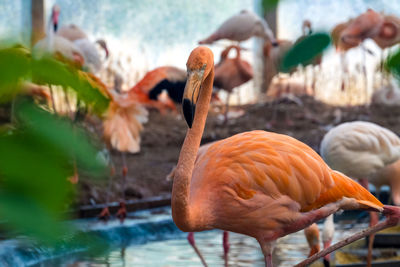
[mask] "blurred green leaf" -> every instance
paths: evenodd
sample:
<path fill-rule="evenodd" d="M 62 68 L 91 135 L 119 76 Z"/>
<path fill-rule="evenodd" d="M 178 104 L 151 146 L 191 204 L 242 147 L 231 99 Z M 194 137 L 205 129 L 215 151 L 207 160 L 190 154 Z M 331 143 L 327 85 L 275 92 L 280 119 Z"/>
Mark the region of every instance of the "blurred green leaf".
<path fill-rule="evenodd" d="M 389 55 L 385 61 L 384 64 L 385 69 L 391 73 L 399 82 L 400 80 L 400 49 L 397 49 L 397 50 Z"/>
<path fill-rule="evenodd" d="M 262 0 L 262 6 L 264 13 L 277 6 L 279 2 L 279 0 Z"/>
<path fill-rule="evenodd" d="M 100 88 L 97 87 L 89 82 L 90 77 L 81 72 L 76 71 L 66 64 L 49 57 L 42 57 L 44 58 L 32 60 L 32 74 L 34 82 L 40 84 L 48 84 L 59 85 L 66 89 L 70 88 L 77 93 L 78 98 L 90 106 L 91 106 L 95 114 L 101 115 L 108 108 L 109 100 L 101 92 Z"/>
<path fill-rule="evenodd" d="M 22 101 L 16 108 L 17 117 L 25 127 L 25 133 L 37 139 L 36 141 L 46 140 L 48 144 L 53 146 L 58 149 L 58 152 L 72 158 L 75 158 L 80 167 L 91 171 L 94 176 L 104 173 L 106 171 L 106 167 L 101 161 L 97 160 L 97 150 L 91 144 L 91 140 L 84 130 L 72 124 L 71 120 L 60 118 L 49 113 L 26 101 Z"/>
<path fill-rule="evenodd" d="M 64 236 L 67 232 L 72 232 L 72 229 L 68 229 L 54 218 L 54 214 L 50 214 L 44 209 L 36 203 L 34 199 L 23 196 L 20 194 L 14 194 L 0 191 L 0 216 L 7 219 L 6 226 L 11 230 L 23 231 L 22 233 L 36 238 L 50 245 L 54 245 L 60 241 L 60 237 Z"/>
<path fill-rule="evenodd" d="M 330 38 L 329 34 L 325 33 L 316 33 L 308 36 L 303 39 L 296 44 L 285 54 L 281 67 L 281 71 L 285 72 L 289 72 L 292 68 L 296 67 L 301 64 L 303 65 L 307 65 L 311 63 L 313 59 L 322 54 L 323 51 L 329 46 L 330 42 Z"/>
<path fill-rule="evenodd" d="M 19 88 L 18 84 L 23 80 L 27 79 L 30 69 L 30 57 L 23 48 L 9 48 L 5 49 L 1 49 L 0 52 L 0 101 L 4 102 L 8 100 L 17 93 Z"/>
<path fill-rule="evenodd" d="M 29 100 L 23 98 L 15 101 L 16 128 L 11 131 L 6 130 L 0 136 L 0 217 L 6 220 L 10 227 L 45 242 L 56 242 L 66 231 L 66 227 L 58 222 L 62 217 L 66 207 L 67 199 L 72 190 L 72 186 L 66 179 L 73 174 L 73 162 L 76 161 L 77 165 L 94 176 L 103 174 L 106 170 L 105 164 L 98 159 L 96 150 L 87 134 L 81 129 L 72 125 L 71 121 L 59 117 L 41 109 Z"/>

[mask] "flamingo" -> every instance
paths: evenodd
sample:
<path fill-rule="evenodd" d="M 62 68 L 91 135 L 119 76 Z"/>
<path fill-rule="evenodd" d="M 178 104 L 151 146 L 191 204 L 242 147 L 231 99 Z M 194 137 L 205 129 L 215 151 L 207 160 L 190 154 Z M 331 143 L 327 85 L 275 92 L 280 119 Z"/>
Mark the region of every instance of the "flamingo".
<path fill-rule="evenodd" d="M 319 240 L 320 242 L 319 235 L 319 231 L 318 227 L 316 223 L 311 224 L 311 225 L 304 229 L 304 233 L 306 237 L 307 242 L 310 248 L 309 257 L 319 252 L 320 248 Z"/>
<path fill-rule="evenodd" d="M 325 249 L 331 246 L 331 243 L 333 239 L 335 230 L 334 221 L 334 215 L 332 214 L 325 219 L 323 226 L 322 238 L 323 244 L 324 249 Z M 324 257 L 324 261 L 323 259 L 324 265 L 325 267 L 329 267 L 330 265 L 330 254 L 329 254 L 325 256 Z"/>
<path fill-rule="evenodd" d="M 381 186 L 387 184 L 391 186 L 392 199 L 395 205 L 400 205 L 400 180 L 397 175 L 397 167 L 392 165 L 400 160 L 400 138 L 394 133 L 389 130 L 378 125 L 370 122 L 355 121 L 355 122 L 344 123 L 331 129 L 324 137 L 321 143 L 321 154 L 325 161 L 330 167 L 343 173 L 355 179 L 359 179 L 361 184 L 368 189 L 368 182 L 375 186 L 378 194 Z M 377 223 L 378 219 L 377 214 L 370 212 L 370 224 L 373 225 Z M 369 245 L 368 262 L 371 262 L 373 237 L 371 236 Z"/>
<path fill-rule="evenodd" d="M 318 66 L 321 64 L 322 58 L 322 54 L 320 54 L 312 60 L 312 62 L 305 66 L 303 67 L 312 66 L 312 82 L 311 86 L 312 90 L 312 95 L 314 96 L 315 95 L 315 91 L 316 75 L 314 69 L 315 69 L 314 66 Z M 294 45 L 295 45 L 304 40 L 305 38 L 313 33 L 312 26 L 311 22 L 309 20 L 305 20 L 303 21 L 302 30 L 302 36 L 301 36 L 295 41 Z M 305 71 L 304 76 L 304 83 L 305 83 L 304 87 L 307 88 L 307 74 Z"/>
<path fill-rule="evenodd" d="M 114 149 L 121 153 L 123 165 L 122 172 L 122 186 L 123 196 L 120 202 L 120 206 L 116 215 L 122 222 L 126 218 L 125 191 L 126 179 L 127 181 L 128 168 L 126 160 L 126 153 L 136 154 L 140 152 L 140 145 L 141 139 L 140 134 L 143 129 L 143 124 L 147 122 L 148 113 L 137 101 L 124 95 L 119 94 L 113 91 L 109 91 L 110 103 L 103 122 L 103 138 L 108 146 L 109 150 Z M 109 192 L 107 194 L 106 206 L 99 215 L 99 218 L 106 220 L 111 216 L 107 204 L 108 204 Z M 111 184 L 111 180 L 115 173 L 114 167 L 112 163 L 111 174 L 111 178 L 109 182 L 108 191 L 110 190 Z"/>
<path fill-rule="evenodd" d="M 75 62 L 81 67 L 84 63 L 84 58 L 80 49 L 74 44 L 68 40 L 62 37 L 55 35 L 55 31 L 57 28 L 60 9 L 57 5 L 53 5 L 51 17 L 49 23 L 46 37 L 40 40 L 34 45 L 33 50 L 34 54 L 40 57 L 45 53 L 55 54 L 59 54 L 63 57 L 70 61 Z"/>
<path fill-rule="evenodd" d="M 236 45 L 232 45 L 224 49 L 221 53 L 220 62 L 215 66 L 214 87 L 225 90 L 228 94 L 225 111 L 225 123 L 227 119 L 229 105 L 229 100 L 233 89 L 245 83 L 253 78 L 253 70 L 250 64 L 246 61 L 240 58 L 240 47 Z M 236 50 L 236 58 L 229 58 L 228 55 L 232 48 Z"/>
<path fill-rule="evenodd" d="M 272 266 L 272 253 L 275 240 L 290 233 L 303 229 L 318 220 L 324 218 L 340 209 L 365 209 L 385 212 L 389 219 L 368 230 L 357 234 L 350 241 L 400 222 L 400 211 L 397 207 L 385 206 L 364 188 L 350 178 L 329 168 L 314 150 L 306 145 L 289 136 L 257 130 L 238 134 L 211 144 L 204 153 L 197 157 L 211 99 L 214 75 L 214 63 L 213 54 L 208 47 L 197 47 L 191 53 L 187 62 L 188 76 L 183 97 L 183 114 L 189 128 L 185 138 L 174 174 L 171 205 L 173 220 L 179 229 L 186 232 L 194 232 L 213 229 L 220 229 L 240 233 L 256 238 L 262 249 L 267 267 Z M 319 257 L 330 250 L 316 254 Z"/>
<path fill-rule="evenodd" d="M 73 24 L 68 24 L 70 25 L 65 25 L 61 27 L 60 28 L 57 32 L 57 36 L 58 35 L 67 39 L 73 42 L 74 41 L 80 39 L 88 39 L 88 37 L 86 33 L 80 28 L 77 25 Z"/>
<path fill-rule="evenodd" d="M 74 43 L 81 51 L 85 61 L 85 65 L 89 70 L 90 72 L 94 73 L 98 73 L 102 68 L 102 60 L 100 55 L 97 49 L 96 44 L 97 44 L 104 50 L 105 54 L 105 58 L 107 59 L 109 55 L 109 52 L 107 44 L 103 39 L 98 39 L 95 43 L 91 42 L 84 31 L 74 24 L 71 24 L 61 27 L 57 33 L 57 36 L 60 36 Z"/>
<path fill-rule="evenodd" d="M 369 8 L 366 12 L 360 15 L 349 23 L 349 25 L 341 32 L 340 39 L 344 43 L 349 47 L 355 47 L 360 45 L 365 39 L 373 37 L 380 33 L 383 23 L 383 16 Z M 367 80 L 366 59 L 366 49 L 367 48 L 363 47 L 363 64 L 362 71 L 364 76 L 365 90 L 367 96 L 368 84 Z"/>
<path fill-rule="evenodd" d="M 210 44 L 221 39 L 227 39 L 239 42 L 244 41 L 254 36 L 263 38 L 269 40 L 273 43 L 275 43 L 275 38 L 272 31 L 269 27 L 266 21 L 254 13 L 250 11 L 246 10 L 242 10 L 240 13 L 233 16 L 224 21 L 218 29 L 208 37 L 200 41 L 199 40 L 199 44 Z"/>
<path fill-rule="evenodd" d="M 182 100 L 183 91 L 186 80 L 186 71 L 180 69 L 172 66 L 162 66 L 146 73 L 146 75 L 134 86 L 126 93 L 131 97 L 137 98 L 139 102 L 146 106 L 158 108 L 162 114 L 167 108 L 175 111 L 176 109 L 175 104 L 172 102 L 180 103 Z M 165 103 L 158 101 L 158 97 L 165 88 L 167 90 L 169 98 Z"/>

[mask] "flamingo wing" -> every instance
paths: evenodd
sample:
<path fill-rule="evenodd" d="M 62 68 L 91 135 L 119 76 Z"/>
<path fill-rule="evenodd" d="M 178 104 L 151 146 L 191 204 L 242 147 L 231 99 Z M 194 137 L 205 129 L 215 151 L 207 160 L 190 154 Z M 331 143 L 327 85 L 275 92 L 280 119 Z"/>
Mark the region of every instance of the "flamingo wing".
<path fill-rule="evenodd" d="M 205 191 L 214 192 L 218 187 L 217 198 L 224 198 L 222 192 L 227 192 L 230 196 L 225 199 L 235 199 L 234 203 L 230 203 L 230 207 L 225 206 L 223 211 L 220 210 L 216 213 L 224 213 L 236 203 L 239 210 L 241 205 L 247 206 L 245 210 L 255 210 L 279 203 L 276 208 L 284 207 L 295 213 L 310 211 L 340 200 L 344 197 L 355 199 L 361 208 L 370 207 L 378 210 L 383 205 L 358 183 L 338 172 L 332 171 L 324 162 L 318 154 L 309 147 L 301 142 L 288 136 L 262 131 L 252 131 L 239 134 L 217 142 L 209 146 L 207 150 L 198 156 L 192 176 L 191 187 L 191 197 L 194 202 L 199 199 L 206 202 L 214 198 L 205 195 Z M 290 219 L 289 214 L 285 217 L 275 218 L 274 220 Z M 265 213 L 260 212 L 259 216 L 268 217 Z"/>

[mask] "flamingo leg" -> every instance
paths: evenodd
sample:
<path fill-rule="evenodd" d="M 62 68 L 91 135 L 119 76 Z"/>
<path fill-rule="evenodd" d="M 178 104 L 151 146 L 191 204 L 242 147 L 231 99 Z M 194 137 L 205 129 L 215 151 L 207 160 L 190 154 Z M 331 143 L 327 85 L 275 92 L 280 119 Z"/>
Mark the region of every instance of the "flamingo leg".
<path fill-rule="evenodd" d="M 274 247 L 274 242 L 267 242 L 265 243 L 259 242 L 261 246 L 262 251 L 264 255 L 265 262 L 265 266 L 268 267 L 273 267 L 273 262 L 272 255 Z"/>
<path fill-rule="evenodd" d="M 116 216 L 120 219 L 121 223 L 124 221 L 127 215 L 126 207 L 125 202 L 125 193 L 126 181 L 127 177 L 128 169 L 126 161 L 126 156 L 125 152 L 123 152 L 121 153 L 122 157 L 123 166 L 122 173 L 122 198 L 120 202 L 120 207 L 118 211 L 117 212 Z"/>
<path fill-rule="evenodd" d="M 98 216 L 99 219 L 101 220 L 108 221 L 108 220 L 111 216 L 111 214 L 108 207 L 111 190 L 112 181 L 115 174 L 115 166 L 112 160 L 111 155 L 111 151 L 110 154 L 110 160 L 111 164 L 110 173 L 110 177 L 108 181 L 106 197 L 106 201 L 105 205 L 106 205 Z"/>
<path fill-rule="evenodd" d="M 228 267 L 228 257 L 230 245 L 229 242 L 229 232 L 225 231 L 223 233 L 223 243 L 224 255 L 225 267 Z"/>
<path fill-rule="evenodd" d="M 189 232 L 187 239 L 189 243 L 192 247 L 200 259 L 204 267 L 208 267 L 208 266 L 203 256 L 198 248 L 195 243 L 194 234 L 193 232 Z"/>
<path fill-rule="evenodd" d="M 226 124 L 228 120 L 229 104 L 231 93 L 232 92 L 228 92 L 226 103 L 224 117 L 224 124 Z"/>

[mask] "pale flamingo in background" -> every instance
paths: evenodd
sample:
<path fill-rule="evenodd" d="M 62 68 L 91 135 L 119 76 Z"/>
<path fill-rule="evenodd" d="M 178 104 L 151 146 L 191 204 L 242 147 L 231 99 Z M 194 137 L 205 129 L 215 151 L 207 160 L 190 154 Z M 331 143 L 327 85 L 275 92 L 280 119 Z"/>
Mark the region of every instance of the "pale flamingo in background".
<path fill-rule="evenodd" d="M 275 43 L 275 38 L 272 31 L 269 27 L 266 21 L 254 13 L 250 11 L 246 10 L 242 10 L 240 13 L 233 16 L 224 21 L 218 29 L 208 37 L 206 39 L 199 41 L 199 44 L 211 44 L 216 41 L 223 39 L 227 39 L 239 42 L 244 41 L 252 37 L 260 37 Z"/>
<path fill-rule="evenodd" d="M 320 248 L 320 243 L 319 245 L 320 240 L 319 233 L 318 225 L 315 223 L 311 224 L 311 225 L 304 229 L 304 233 L 308 244 L 310 249 L 309 256 L 309 257 L 319 252 Z"/>
<path fill-rule="evenodd" d="M 343 242 L 343 244 L 399 222 L 400 218 L 400 210 L 395 207 L 385 206 L 359 184 L 344 175 L 329 168 L 314 150 L 306 145 L 288 136 L 264 131 L 254 131 L 242 133 L 213 143 L 203 154 L 197 157 L 211 99 L 214 74 L 214 61 L 212 51 L 205 47 L 198 47 L 191 52 L 187 64 L 188 77 L 183 97 L 182 110 L 189 128 L 183 144 L 177 166 L 174 172 L 171 207 L 173 219 L 178 228 L 187 232 L 208 230 L 216 228 L 248 235 L 257 239 L 265 256 L 266 267 L 272 266 L 272 254 L 274 241 L 278 238 L 302 229 L 340 209 L 366 209 L 385 212 L 388 217 L 386 221 Z M 330 250 L 326 250 L 314 257 L 323 255 Z"/>
<path fill-rule="evenodd" d="M 400 159 L 400 138 L 394 133 L 389 130 L 378 125 L 370 122 L 355 121 L 355 122 L 344 123 L 331 129 L 324 137 L 321 143 L 321 154 L 325 161 L 330 167 L 343 173 L 355 179 L 359 179 L 361 184 L 368 189 L 368 182 L 374 185 L 378 196 L 381 185 L 390 185 L 392 198 L 395 205 L 400 205 L 400 177 L 397 173 L 397 166 L 400 162 L 394 163 Z M 379 221 L 376 213 L 370 212 L 370 224 L 373 225 Z M 370 263 L 372 255 L 371 249 L 372 249 L 373 236 L 371 236 L 369 245 L 368 262 Z"/>
<path fill-rule="evenodd" d="M 334 215 L 332 214 L 325 219 L 323 226 L 322 236 L 322 240 L 324 249 L 330 247 L 333 239 L 335 230 L 334 221 Z M 325 267 L 329 267 L 330 265 L 330 254 L 329 254 L 325 256 L 324 257 L 324 261 L 323 259 L 324 265 Z"/>
<path fill-rule="evenodd" d="M 167 108 L 176 112 L 176 108 L 174 102 L 179 103 L 182 101 L 183 90 L 186 80 L 186 71 L 172 66 L 162 66 L 146 73 L 146 75 L 134 86 L 127 92 L 128 96 L 138 99 L 139 102 L 145 106 L 157 108 L 160 112 L 164 113 Z M 163 90 L 166 90 L 168 94 L 168 98 L 165 102 L 159 101 L 159 96 Z"/>
<path fill-rule="evenodd" d="M 107 44 L 104 39 L 100 39 L 95 42 L 90 41 L 85 32 L 74 24 L 70 24 L 62 27 L 57 31 L 57 35 L 67 39 L 75 44 L 81 51 L 85 61 L 85 65 L 89 70 L 89 71 L 93 73 L 97 73 L 102 70 L 103 65 L 103 61 L 97 49 L 96 44 L 97 44 L 104 50 L 105 54 L 105 59 L 107 59 L 109 55 L 109 52 Z"/>
<path fill-rule="evenodd" d="M 240 47 L 236 45 L 232 45 L 224 49 L 221 53 L 220 61 L 215 67 L 214 85 L 216 88 L 225 90 L 228 94 L 226 102 L 225 115 L 225 122 L 227 121 L 228 117 L 229 102 L 231 94 L 234 88 L 238 87 L 247 82 L 253 78 L 253 70 L 251 64 L 240 58 Z M 236 49 L 236 57 L 230 59 L 228 56 L 231 49 Z"/>
<path fill-rule="evenodd" d="M 65 58 L 71 61 L 76 63 L 81 66 L 84 64 L 84 58 L 82 52 L 75 44 L 68 40 L 62 37 L 55 35 L 55 31 L 57 28 L 58 22 L 58 18 L 60 10 L 58 6 L 54 5 L 52 9 L 52 14 L 49 21 L 47 33 L 47 36 L 36 43 L 33 48 L 33 54 L 39 57 L 46 53 L 53 54 L 61 54 Z"/>
<path fill-rule="evenodd" d="M 65 25 L 61 27 L 60 28 L 57 32 L 57 36 L 58 35 L 67 39 L 73 42 L 74 41 L 80 39 L 88 39 L 88 37 L 87 35 L 81 28 L 74 24 L 68 24 L 70 25 Z"/>

